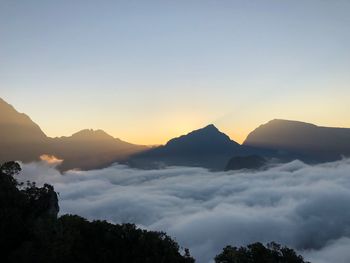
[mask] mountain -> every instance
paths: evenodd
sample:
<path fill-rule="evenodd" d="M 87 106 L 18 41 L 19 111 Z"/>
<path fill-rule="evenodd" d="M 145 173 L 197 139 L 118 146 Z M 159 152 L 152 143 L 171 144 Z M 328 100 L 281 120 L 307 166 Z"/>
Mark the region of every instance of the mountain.
<path fill-rule="evenodd" d="M 230 159 L 236 165 L 237 161 L 244 163 L 245 158 L 231 158 L 257 155 L 266 159 L 275 158 L 281 161 L 288 161 L 297 158 L 307 162 L 321 162 L 337 160 L 344 156 L 350 156 L 350 128 L 339 128 L 321 127 L 311 124 L 302 122 L 276 119 L 260 126 L 249 134 L 243 145 L 237 143 L 221 132 L 212 124 L 179 137 L 169 140 L 166 145 L 150 148 L 146 146 L 132 144 L 113 137 L 101 130 L 83 130 L 67 137 L 51 138 L 46 136 L 39 126 L 26 115 L 18 112 L 10 105 L 0 98 L 0 162 L 15 160 L 29 162 L 39 160 L 41 155 L 52 155 L 64 161 L 57 167 L 62 171 L 73 169 L 91 170 L 105 167 L 115 162 L 122 162 L 138 168 L 152 168 L 166 166 L 194 166 L 203 167 L 215 170 L 224 170 Z"/>
<path fill-rule="evenodd" d="M 321 162 L 338 160 L 343 156 L 350 156 L 350 128 L 342 128 L 322 127 L 307 123 L 295 121 L 275 119 L 265 124 L 260 126 L 249 134 L 243 145 L 261 148 L 277 150 L 282 153 L 294 155 L 305 161 L 314 162 Z"/>
<path fill-rule="evenodd" d="M 129 143 L 113 137 L 101 130 L 83 130 L 68 137 L 53 138 L 47 137 L 37 124 L 32 121 L 27 115 L 17 112 L 13 106 L 0 99 L 0 163 L 12 160 L 17 160 L 27 162 L 40 160 L 40 155 L 52 155 L 64 161 L 58 167 L 62 172 L 71 169 L 80 169 L 84 170 L 95 169 L 105 167 L 117 161 L 123 161 L 131 155 L 148 149 L 148 147 Z"/>
<path fill-rule="evenodd" d="M 77 168 L 84 170 L 96 169 L 105 167 L 117 161 L 122 161 L 126 159 L 131 155 L 148 149 L 148 147 L 125 142 L 117 138 L 111 136 L 102 130 L 92 130 L 86 129 L 76 133 L 69 137 L 63 137 L 51 139 L 51 153 L 55 156 L 64 161 L 59 168 L 62 170 L 67 170 Z"/>
<path fill-rule="evenodd" d="M 131 157 L 128 161 L 129 165 L 140 168 L 151 168 L 165 166 L 194 166 L 203 167 L 216 170 L 223 170 L 227 164 L 228 160 L 234 156 L 241 155 L 245 156 L 254 153 L 259 153 L 264 152 L 260 149 L 257 150 L 251 147 L 242 146 L 236 142 L 232 140 L 225 134 L 219 131 L 213 124 L 191 132 L 185 135 L 170 140 L 163 146 L 157 147 Z"/>
<path fill-rule="evenodd" d="M 39 126 L 32 121 L 27 115 L 18 112 L 9 104 L 0 98 L 0 162 L 4 162 L 10 160 L 21 160 L 26 162 L 36 160 L 38 160 L 40 155 L 45 147 L 48 139 Z"/>
<path fill-rule="evenodd" d="M 241 145 L 232 140 L 225 134 L 221 132 L 212 124 L 205 127 L 191 132 L 185 135 L 169 140 L 165 146 L 175 152 L 181 152 L 185 151 L 192 154 L 198 154 L 202 153 L 202 150 L 207 150 L 209 147 L 212 152 L 232 151 L 230 150 L 235 149 Z"/>

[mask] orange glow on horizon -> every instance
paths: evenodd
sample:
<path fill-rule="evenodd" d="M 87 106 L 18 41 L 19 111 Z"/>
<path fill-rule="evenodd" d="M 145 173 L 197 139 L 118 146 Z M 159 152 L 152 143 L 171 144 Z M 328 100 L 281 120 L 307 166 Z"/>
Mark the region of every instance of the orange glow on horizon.
<path fill-rule="evenodd" d="M 41 161 L 45 162 L 50 165 L 57 165 L 63 162 L 63 160 L 61 159 L 59 159 L 53 155 L 43 154 L 45 155 L 41 155 L 40 158 Z"/>

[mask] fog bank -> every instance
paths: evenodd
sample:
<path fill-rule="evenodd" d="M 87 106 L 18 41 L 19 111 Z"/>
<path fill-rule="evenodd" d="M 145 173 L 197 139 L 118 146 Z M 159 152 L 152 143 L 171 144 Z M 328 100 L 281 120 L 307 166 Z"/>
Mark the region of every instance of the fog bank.
<path fill-rule="evenodd" d="M 226 245 L 243 245 L 257 241 L 264 242 L 275 241 L 295 248 L 313 263 L 350 262 L 350 201 L 350 158 L 336 162 L 312 166 L 307 165 L 299 161 L 295 161 L 258 172 L 247 171 L 213 172 L 200 168 L 175 167 L 159 170 L 139 170 L 117 165 L 104 169 L 84 172 L 78 171 L 70 171 L 63 175 L 56 171 L 53 165 L 44 162 L 25 164 L 20 179 L 36 181 L 39 185 L 45 182 L 53 184 L 59 194 L 61 214 L 72 213 L 91 219 L 103 219 L 116 223 L 131 222 L 148 229 L 164 231 L 177 240 L 181 246 L 190 248 L 192 254 L 199 263 L 208 263 Z"/>

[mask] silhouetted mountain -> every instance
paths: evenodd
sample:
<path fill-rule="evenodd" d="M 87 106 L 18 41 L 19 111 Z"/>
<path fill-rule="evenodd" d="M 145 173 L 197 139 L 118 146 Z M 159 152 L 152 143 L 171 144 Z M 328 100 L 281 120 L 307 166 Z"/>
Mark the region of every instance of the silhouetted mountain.
<path fill-rule="evenodd" d="M 25 162 L 38 161 L 43 154 L 53 155 L 65 161 L 58 167 L 62 171 L 75 168 L 85 170 L 105 167 L 115 162 L 124 160 L 129 156 L 138 152 L 148 149 L 146 146 L 136 145 L 114 138 L 101 130 L 94 131 L 92 130 L 83 130 L 68 137 L 54 138 L 50 138 L 45 135 L 37 124 L 32 121 L 27 115 L 18 112 L 10 105 L 0 98 L 0 162 L 4 162 L 10 160 L 17 160 Z"/>
<path fill-rule="evenodd" d="M 38 125 L 33 122 L 27 115 L 18 112 L 9 104 L 0 98 L 0 162 L 2 162 L 15 159 L 16 160 L 28 161 L 37 160 L 46 144 L 47 138 Z"/>
<path fill-rule="evenodd" d="M 84 141 L 88 140 L 101 141 L 105 141 L 112 140 L 115 138 L 113 137 L 102 130 L 85 129 L 75 133 L 69 137 L 60 137 L 63 138 L 70 138 L 76 141 Z M 116 139 L 120 141 L 122 140 Z"/>
<path fill-rule="evenodd" d="M 247 139 L 245 140 L 244 145 L 256 147 L 273 149 L 285 154 L 291 154 L 306 161 L 317 162 L 331 161 L 339 159 L 343 156 L 350 156 L 350 128 L 339 128 L 321 127 L 311 124 L 297 121 L 281 120 L 276 120 L 271 121 L 266 124 L 260 126 L 248 135 Z"/>
<path fill-rule="evenodd" d="M 51 153 L 60 159 L 63 159 L 64 161 L 59 168 L 64 171 L 67 170 L 77 168 L 85 170 L 94 169 L 105 167 L 117 161 L 122 161 L 131 155 L 145 150 L 149 147 L 128 143 L 113 137 L 101 130 L 90 130 L 86 129 L 78 132 L 69 137 L 55 138 L 51 140 Z"/>
<path fill-rule="evenodd" d="M 203 128 L 193 131 L 186 135 L 183 135 L 177 138 L 172 139 L 168 141 L 166 145 L 167 149 L 171 150 L 175 152 L 181 152 L 185 151 L 188 153 L 192 152 L 196 154 L 201 153 L 201 150 L 208 150 L 209 147 L 212 153 L 218 152 L 229 151 L 240 146 L 239 144 L 232 140 L 225 134 L 221 132 L 212 124 L 211 124 Z"/>
<path fill-rule="evenodd" d="M 266 159 L 260 156 L 256 155 L 250 155 L 248 156 L 237 156 L 230 159 L 225 169 L 226 171 L 231 170 L 251 169 L 259 169 L 266 165 L 267 161 Z"/>
<path fill-rule="evenodd" d="M 225 134 L 220 131 L 212 124 L 200 129 L 193 131 L 188 134 L 169 140 L 167 144 L 136 155 L 131 157 L 129 164 L 136 167 L 143 168 L 150 168 L 175 165 L 205 167 L 211 169 L 220 170 L 224 169 L 229 159 L 237 155 L 246 155 L 256 153 L 255 148 L 242 146 L 236 142 L 232 140 Z"/>
<path fill-rule="evenodd" d="M 101 130 L 83 130 L 68 137 L 52 138 L 47 137 L 36 123 L 31 120 L 27 115 L 18 112 L 10 105 L 0 98 L 0 162 L 11 160 L 19 160 L 24 162 L 37 161 L 42 154 L 53 155 L 65 161 L 58 167 L 62 171 L 75 168 L 85 170 L 103 168 L 115 162 L 122 162 L 138 168 L 151 168 L 175 165 L 204 167 L 216 170 L 223 170 L 230 159 L 239 156 L 258 155 L 267 158 L 276 158 L 282 161 L 287 161 L 298 158 L 304 161 L 315 162 L 331 161 L 339 159 L 342 155 L 350 156 L 350 129 L 344 128 L 337 128 L 319 127 L 315 125 L 296 121 L 274 120 L 262 125 L 249 134 L 243 145 L 237 143 L 221 132 L 212 124 L 179 137 L 170 140 L 166 145 L 152 148 L 145 146 L 131 144 L 111 136 Z"/>

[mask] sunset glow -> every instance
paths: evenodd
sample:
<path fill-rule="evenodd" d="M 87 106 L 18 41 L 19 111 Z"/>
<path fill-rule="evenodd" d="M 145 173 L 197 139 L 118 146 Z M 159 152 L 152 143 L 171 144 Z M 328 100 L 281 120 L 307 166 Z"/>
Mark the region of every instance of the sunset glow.
<path fill-rule="evenodd" d="M 350 84 L 350 38 L 349 1 L 317 1 L 305 2 L 292 1 L 180 1 L 170 4 L 162 1 L 99 3 L 79 1 L 51 4 L 47 3 L 35 4 L 24 2 L 20 5 L 2 2 L 0 12 L 0 30 L 2 36 L 0 70 L 0 85 L 1 97 L 32 118 L 49 137 L 67 136 L 85 128 L 102 129 L 117 138 L 140 144 L 163 144 L 171 138 L 212 123 L 236 141 L 242 142 L 250 131 L 263 123 L 275 118 L 299 120 L 325 126 L 350 127 L 349 114 Z"/>

